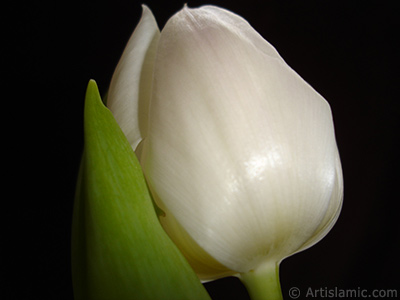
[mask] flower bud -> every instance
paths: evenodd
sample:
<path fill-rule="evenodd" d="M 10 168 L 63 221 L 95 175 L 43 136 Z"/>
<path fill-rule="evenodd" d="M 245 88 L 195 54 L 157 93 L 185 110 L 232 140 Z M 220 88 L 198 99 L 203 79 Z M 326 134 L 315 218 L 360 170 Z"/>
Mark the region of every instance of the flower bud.
<path fill-rule="evenodd" d="M 152 13 L 146 8 L 139 28 L 149 25 L 149 30 L 136 31 L 130 41 L 119 65 L 120 69 L 129 69 L 135 61 L 136 67 L 130 72 L 116 72 L 110 87 L 108 105 L 126 135 L 131 136 L 130 143 L 140 156 L 140 161 L 156 203 L 166 214 L 159 219 L 164 228 L 188 260 L 200 278 L 207 280 L 229 275 L 244 274 L 268 265 L 275 265 L 288 256 L 312 246 L 325 236 L 337 220 L 342 205 L 343 185 L 341 165 L 335 138 L 331 111 L 328 102 L 286 64 L 272 45 L 265 40 L 242 18 L 226 10 L 211 5 L 195 9 L 185 7 L 169 20 L 158 38 L 154 39 L 154 27 L 145 22 Z M 132 82 L 118 88 L 120 82 Z"/>

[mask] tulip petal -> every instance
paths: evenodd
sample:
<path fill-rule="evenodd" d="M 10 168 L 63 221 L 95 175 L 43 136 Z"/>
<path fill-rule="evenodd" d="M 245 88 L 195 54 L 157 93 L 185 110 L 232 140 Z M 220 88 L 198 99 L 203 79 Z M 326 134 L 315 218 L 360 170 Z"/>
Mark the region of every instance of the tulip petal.
<path fill-rule="evenodd" d="M 158 220 L 138 161 L 131 147 L 109 110 L 103 106 L 95 82 L 91 81 L 88 87 L 85 104 L 85 117 L 84 124 L 85 146 L 77 188 L 74 210 L 72 233 L 72 270 L 75 300 L 144 299 L 154 300 L 159 299 L 210 299 L 206 291 L 185 259 L 164 231 Z"/>
<path fill-rule="evenodd" d="M 174 241 L 180 251 L 186 258 L 192 267 L 196 272 L 197 276 L 203 281 L 208 281 L 224 277 L 235 275 L 237 272 L 229 269 L 217 261 L 207 253 L 204 249 L 199 246 L 196 242 L 176 220 L 171 212 L 165 211 L 160 220 L 167 233 L 174 237 Z M 164 217 L 168 215 L 167 219 Z"/>
<path fill-rule="evenodd" d="M 212 6 L 205 6 L 198 9 L 185 8 L 170 19 L 161 33 L 155 66 L 148 135 L 144 141 L 141 162 L 151 187 L 159 197 L 158 205 L 167 213 L 164 222 L 167 229 L 171 213 L 193 240 L 213 258 L 228 269 L 238 272 L 247 272 L 266 260 L 278 261 L 295 252 L 310 241 L 328 225 L 324 224 L 335 216 L 342 199 L 337 196 L 341 178 L 337 168 L 337 149 L 330 107 L 320 95 L 286 64 L 273 47 L 266 41 L 242 18 L 228 11 Z M 180 233 L 169 232 L 174 240 Z"/>
<path fill-rule="evenodd" d="M 135 150 L 147 130 L 147 117 L 148 105 L 151 93 L 151 88 L 152 74 L 157 44 L 160 33 L 155 19 L 152 13 L 148 7 L 143 4 L 143 12 L 142 17 L 134 32 L 129 40 L 125 49 L 117 66 L 111 81 L 107 101 L 107 105 L 113 114 L 132 147 Z M 139 113 L 141 117 L 139 120 Z"/>
<path fill-rule="evenodd" d="M 344 190 L 343 181 L 343 176 L 340 158 L 338 151 L 336 154 L 336 176 L 335 185 L 332 192 L 331 199 L 329 202 L 329 206 L 326 212 L 324 217 L 312 238 L 305 243 L 300 249 L 293 254 L 303 251 L 309 248 L 321 240 L 332 228 L 335 224 L 340 214 L 342 208 L 343 202 L 343 194 Z"/>

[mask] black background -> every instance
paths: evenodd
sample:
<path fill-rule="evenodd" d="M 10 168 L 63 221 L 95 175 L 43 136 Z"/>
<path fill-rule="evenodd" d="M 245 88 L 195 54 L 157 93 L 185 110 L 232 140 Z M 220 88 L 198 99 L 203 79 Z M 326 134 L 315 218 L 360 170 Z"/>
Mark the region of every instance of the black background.
<path fill-rule="evenodd" d="M 397 57 L 399 52 L 395 45 L 399 29 L 393 1 L 222 1 L 187 1 L 190 8 L 205 4 L 214 4 L 228 9 L 244 17 L 265 38 L 275 46 L 287 63 L 329 101 L 334 115 L 336 134 L 344 171 L 345 189 L 344 206 L 337 224 L 323 240 L 313 247 L 284 261 L 281 266 L 281 281 L 284 298 L 290 299 L 288 292 L 293 287 L 299 287 L 303 300 L 308 289 L 365 289 L 371 292 L 375 289 L 396 289 L 400 297 L 398 253 L 400 253 L 398 175 L 397 155 L 399 110 L 397 106 L 399 78 Z M 4 79 L 2 90 L 3 132 L 5 153 L 3 167 L 6 178 L 3 195 L 5 204 L 15 204 L 10 207 L 3 206 L 5 241 L 5 250 L 2 271 L 6 276 L 5 287 L 6 299 L 72 299 L 70 268 L 70 231 L 75 181 L 83 144 L 83 104 L 86 86 L 89 79 L 96 79 L 102 94 L 107 90 L 110 78 L 126 43 L 141 15 L 141 3 L 135 0 L 89 1 L 17 2 L 3 10 L 4 17 L 11 16 L 4 26 L 2 65 Z M 249 299 L 239 280 L 228 278 L 205 285 L 214 299 Z M 184 1 L 148 1 L 144 2 L 151 8 L 161 29 L 171 15 L 183 7 Z"/>

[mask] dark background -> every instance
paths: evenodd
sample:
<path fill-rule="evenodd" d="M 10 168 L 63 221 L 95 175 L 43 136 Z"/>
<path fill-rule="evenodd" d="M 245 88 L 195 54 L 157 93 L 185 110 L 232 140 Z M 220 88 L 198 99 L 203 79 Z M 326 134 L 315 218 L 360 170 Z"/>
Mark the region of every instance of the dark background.
<path fill-rule="evenodd" d="M 187 1 L 190 8 L 205 4 L 214 4 L 228 9 L 244 17 L 265 38 L 275 46 L 287 63 L 329 101 L 333 110 L 337 140 L 343 165 L 345 185 L 344 207 L 337 224 L 323 240 L 313 247 L 284 261 L 281 266 L 281 281 L 284 298 L 290 299 L 288 293 L 291 287 L 299 287 L 303 299 L 310 286 L 313 290 L 322 289 L 396 289 L 400 297 L 399 256 L 400 251 L 399 242 L 398 147 L 399 112 L 396 102 L 399 94 L 398 49 L 394 46 L 399 32 L 398 20 L 393 1 L 220 1 Z M 4 156 L 4 166 L 12 162 L 10 171 L 6 171 L 5 203 L 15 204 L 10 208 L 4 207 L 5 249 L 11 252 L 4 255 L 2 271 L 6 276 L 6 299 L 72 299 L 70 268 L 70 230 L 75 183 L 83 142 L 83 104 L 86 86 L 89 79 L 96 79 L 102 94 L 107 90 L 111 76 L 126 43 L 141 15 L 141 3 L 135 0 L 89 1 L 17 2 L 3 10 L 4 17 L 11 16 L 4 26 L 2 62 L 5 66 L 2 93 L 4 149 L 11 151 Z M 228 278 L 205 285 L 214 299 L 249 299 L 239 280 Z M 184 1 L 155 1 L 147 0 L 146 4 L 151 8 L 161 29 L 171 15 L 183 7 Z"/>

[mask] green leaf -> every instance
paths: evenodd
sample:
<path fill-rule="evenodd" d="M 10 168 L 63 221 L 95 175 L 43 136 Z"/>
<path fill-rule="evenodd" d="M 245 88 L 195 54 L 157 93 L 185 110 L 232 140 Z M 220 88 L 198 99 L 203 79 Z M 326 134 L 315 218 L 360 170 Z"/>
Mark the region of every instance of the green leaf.
<path fill-rule="evenodd" d="M 143 175 L 140 165 L 130 145 L 109 110 L 103 105 L 95 81 L 89 81 L 85 102 L 84 125 L 85 146 L 77 186 L 73 217 L 72 240 L 72 270 L 75 299 L 117 300 L 148 299 L 154 300 L 161 299 L 210 299 L 206 291 L 185 259 L 163 230 L 157 218 Z"/>

